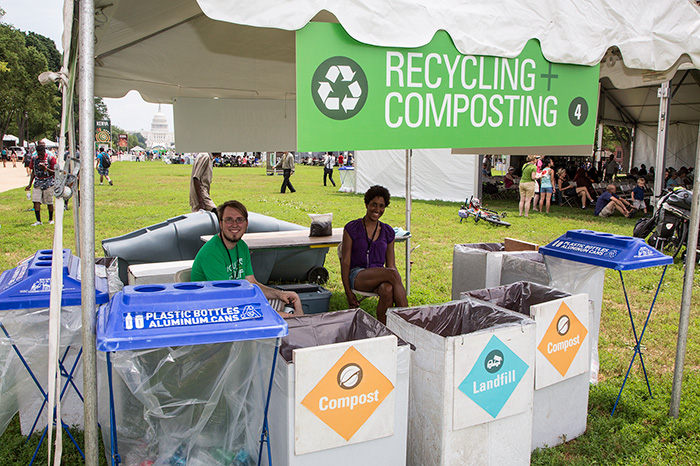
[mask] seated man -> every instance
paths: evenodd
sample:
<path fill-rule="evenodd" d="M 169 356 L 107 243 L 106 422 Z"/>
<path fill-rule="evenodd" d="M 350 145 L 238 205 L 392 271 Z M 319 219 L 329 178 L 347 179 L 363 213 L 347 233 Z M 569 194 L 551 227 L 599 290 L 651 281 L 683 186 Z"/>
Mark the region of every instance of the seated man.
<path fill-rule="evenodd" d="M 196 255 L 191 272 L 191 281 L 233 280 L 244 279 L 260 287 L 263 293 L 267 299 L 278 299 L 285 303 L 293 304 L 295 310 L 293 314 L 279 312 L 284 317 L 303 315 L 303 311 L 300 299 L 296 293 L 280 290 L 262 285 L 255 279 L 252 268 L 250 254 L 247 244 L 241 239 L 247 229 L 248 223 L 248 213 L 246 207 L 238 201 L 229 200 L 217 208 L 217 212 L 220 224 L 220 233 L 209 240 Z"/>
<path fill-rule="evenodd" d="M 607 186 L 607 190 L 600 195 L 597 200 L 594 212 L 594 216 L 607 217 L 611 216 L 616 209 L 626 217 L 631 218 L 636 212 L 637 209 L 631 207 L 631 205 L 627 200 L 621 199 L 616 195 L 616 187 L 611 184 Z M 630 211 L 625 207 L 630 207 Z"/>

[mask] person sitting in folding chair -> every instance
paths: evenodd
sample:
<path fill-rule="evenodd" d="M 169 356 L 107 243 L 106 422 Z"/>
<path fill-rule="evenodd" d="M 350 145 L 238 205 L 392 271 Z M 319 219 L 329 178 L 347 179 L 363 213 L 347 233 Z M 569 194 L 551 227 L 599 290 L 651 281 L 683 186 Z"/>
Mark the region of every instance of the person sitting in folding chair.
<path fill-rule="evenodd" d="M 384 187 L 376 185 L 369 188 L 364 197 L 366 212 L 364 217 L 350 222 L 344 226 L 341 266 L 341 276 L 349 306 L 355 308 L 360 306 L 354 290 L 378 293 L 377 317 L 382 323 L 386 323 L 386 310 L 393 306 L 404 307 L 408 306 L 405 288 L 395 263 L 394 239 L 395 235 L 392 227 L 379 221 L 390 201 L 389 191 Z"/>

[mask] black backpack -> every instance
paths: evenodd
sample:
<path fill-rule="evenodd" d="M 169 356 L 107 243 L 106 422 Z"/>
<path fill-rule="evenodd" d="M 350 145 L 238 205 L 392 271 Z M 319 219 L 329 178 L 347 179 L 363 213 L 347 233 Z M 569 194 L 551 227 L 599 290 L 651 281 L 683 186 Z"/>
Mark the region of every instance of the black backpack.
<path fill-rule="evenodd" d="M 111 156 L 110 156 L 106 153 L 101 156 L 101 164 L 103 168 L 109 168 L 111 165 Z"/>
<path fill-rule="evenodd" d="M 640 218 L 636 223 L 633 230 L 633 236 L 639 238 L 645 238 L 652 232 L 654 228 L 656 223 L 655 216 L 650 217 Z"/>

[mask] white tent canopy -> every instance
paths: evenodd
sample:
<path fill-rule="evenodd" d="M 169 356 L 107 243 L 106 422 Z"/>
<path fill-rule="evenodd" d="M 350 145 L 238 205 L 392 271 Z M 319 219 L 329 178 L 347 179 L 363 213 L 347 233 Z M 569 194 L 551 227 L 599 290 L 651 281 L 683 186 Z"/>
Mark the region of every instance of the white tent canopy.
<path fill-rule="evenodd" d="M 379 46 L 412 47 L 428 44 L 437 30 L 446 30 L 462 53 L 516 57 L 529 39 L 538 38 L 546 58 L 553 62 L 592 65 L 607 57 L 602 72 L 617 81 L 641 82 L 650 78 L 637 69 L 666 71 L 688 62 L 700 68 L 700 11 L 690 0 L 660 0 L 651 8 L 632 8 L 626 0 L 594 0 L 582 1 L 525 0 L 515 3 L 503 0 L 324 0 L 260 1 L 188 0 L 96 0 L 95 95 L 119 98 L 136 88 L 146 101 L 174 104 L 177 149 L 187 152 L 206 150 L 260 150 L 260 146 L 291 150 L 296 147 L 295 74 L 294 32 L 313 18 L 324 21 L 339 21 L 350 35 L 360 42 Z"/>

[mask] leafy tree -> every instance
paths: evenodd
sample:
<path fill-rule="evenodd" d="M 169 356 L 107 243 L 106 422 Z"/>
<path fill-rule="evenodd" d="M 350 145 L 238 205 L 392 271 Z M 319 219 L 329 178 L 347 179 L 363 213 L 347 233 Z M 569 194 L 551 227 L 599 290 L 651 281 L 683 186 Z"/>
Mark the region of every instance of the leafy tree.
<path fill-rule="evenodd" d="M 28 32 L 26 38 L 26 45 L 29 47 L 34 47 L 47 59 L 48 70 L 56 72 L 60 70 L 62 65 L 62 58 L 60 53 L 57 49 L 53 40 L 49 38 L 34 32 Z"/>
<path fill-rule="evenodd" d="M 94 97 L 94 120 L 100 120 L 109 119 L 108 109 L 105 103 L 101 97 Z"/>
<path fill-rule="evenodd" d="M 0 136 L 4 136 L 10 128 L 18 133 L 21 143 L 27 134 L 33 140 L 54 135 L 58 121 L 56 96 L 57 84 L 43 85 L 37 79 L 39 74 L 47 70 L 47 59 L 34 47 L 27 47 L 25 35 L 10 25 L 0 23 L 0 61 L 5 63 L 4 70 L 0 75 Z"/>

